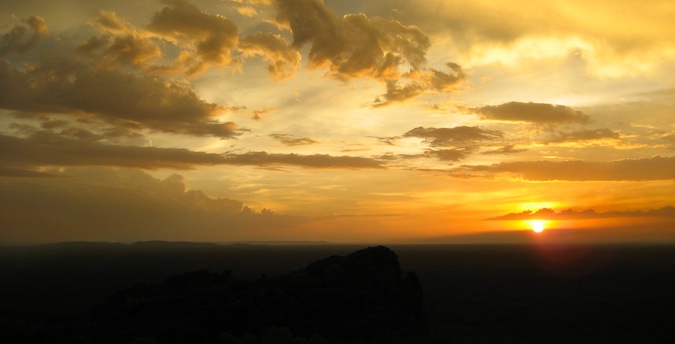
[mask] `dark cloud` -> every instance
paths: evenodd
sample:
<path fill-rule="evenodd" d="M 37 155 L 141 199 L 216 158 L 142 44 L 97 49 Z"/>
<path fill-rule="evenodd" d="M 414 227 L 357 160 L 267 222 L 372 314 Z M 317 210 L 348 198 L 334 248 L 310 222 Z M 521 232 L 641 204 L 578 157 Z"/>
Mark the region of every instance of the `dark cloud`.
<path fill-rule="evenodd" d="M 232 62 L 232 53 L 238 43 L 238 28 L 233 22 L 222 16 L 209 14 L 201 11 L 195 6 L 184 0 L 162 0 L 168 6 L 155 14 L 147 29 L 168 39 L 182 42 L 191 45 L 196 54 L 188 65 L 188 73 L 194 74 L 202 71 L 211 65 L 226 66 Z"/>
<path fill-rule="evenodd" d="M 543 103 L 536 103 L 510 102 L 494 106 L 487 106 L 469 109 L 477 114 L 481 119 L 507 121 L 520 121 L 529 122 L 541 124 L 590 123 L 590 116 L 580 111 L 575 110 L 568 106 Z"/>
<path fill-rule="evenodd" d="M 276 20 L 281 24 L 288 26 L 293 34 L 293 46 L 299 49 L 307 44 L 311 45 L 308 57 L 310 67 L 319 68 L 327 68 L 332 76 L 344 80 L 360 77 L 369 77 L 385 83 L 387 87 L 387 93 L 375 101 L 374 106 L 381 106 L 410 99 L 428 90 L 445 91 L 455 88 L 465 77 L 461 67 L 453 62 L 447 64 L 451 71 L 447 73 L 433 69 L 425 69 L 426 52 L 430 45 L 430 39 L 415 26 L 406 26 L 397 21 L 376 17 L 370 18 L 363 14 L 348 14 L 340 19 L 319 0 L 274 0 L 277 10 Z M 401 73 L 398 68 L 403 65 L 407 65 L 411 72 Z"/>
<path fill-rule="evenodd" d="M 287 134 L 270 134 L 269 136 L 279 141 L 285 145 L 290 146 L 309 145 L 319 143 L 311 138 L 300 138 Z"/>
<path fill-rule="evenodd" d="M 675 157 L 662 157 L 658 156 L 651 158 L 629 159 L 606 162 L 569 161 L 535 161 L 505 162 L 491 165 L 463 166 L 454 170 L 454 174 L 460 176 L 473 176 L 477 175 L 484 176 L 492 176 L 500 174 L 511 174 L 521 176 L 524 180 L 543 181 L 557 180 L 576 181 L 635 181 L 658 180 L 670 180 L 675 179 Z"/>
<path fill-rule="evenodd" d="M 30 137 L 22 138 L 0 135 L 0 165 L 33 167 L 44 166 L 107 166 L 130 167 L 149 169 L 169 168 L 174 169 L 191 169 L 198 165 L 212 165 L 224 163 L 223 155 L 190 151 L 186 149 L 146 147 L 111 145 L 98 142 L 89 133 L 84 141 L 76 138 L 80 132 L 74 131 L 68 137 L 44 131 L 35 133 Z"/>
<path fill-rule="evenodd" d="M 471 149 L 441 149 L 439 150 L 430 150 L 426 152 L 426 155 L 431 156 L 437 158 L 442 161 L 459 161 L 467 157 L 471 153 Z"/>
<path fill-rule="evenodd" d="M 578 211 L 570 209 L 558 212 L 551 209 L 545 208 L 539 210 L 535 212 L 529 210 L 518 213 L 512 213 L 505 215 L 496 217 L 488 218 L 488 220 L 495 220 L 499 221 L 506 220 L 530 220 L 537 219 L 560 220 L 583 219 L 606 218 L 629 217 L 675 217 L 675 208 L 671 206 L 666 206 L 658 209 L 652 209 L 645 211 L 623 211 L 601 212 L 599 213 L 592 209 Z"/>
<path fill-rule="evenodd" d="M 30 27 L 33 33 L 28 33 L 28 28 L 24 25 L 17 25 L 8 32 L 4 34 L 0 40 L 0 57 L 4 56 L 11 53 L 23 53 L 28 51 L 35 47 L 48 33 L 48 29 L 45 21 L 40 17 L 36 16 L 32 16 L 22 20 L 26 24 Z"/>
<path fill-rule="evenodd" d="M 319 0 L 278 0 L 274 2 L 277 9 L 276 21 L 289 27 L 293 34 L 293 45 L 298 48 L 310 43 L 309 62 L 311 66 L 329 65 L 330 71 L 336 76 L 347 79 L 352 77 L 384 75 L 390 72 L 392 67 L 398 68 L 399 61 L 405 61 L 414 68 L 420 68 L 425 62 L 425 54 L 430 45 L 428 37 L 415 27 L 405 26 L 396 21 L 377 18 L 369 18 L 362 14 L 349 14 L 340 19 Z"/>
<path fill-rule="evenodd" d="M 506 145 L 504 147 L 492 150 L 485 151 L 480 154 L 482 154 L 486 155 L 497 154 L 510 154 L 519 153 L 525 151 L 527 151 L 527 149 L 516 149 L 514 145 Z"/>
<path fill-rule="evenodd" d="M 581 141 L 590 141 L 606 139 L 620 139 L 620 134 L 616 132 L 609 129 L 593 129 L 591 130 L 583 130 L 565 133 L 561 133 L 556 135 L 551 139 L 546 142 L 549 143 L 577 142 Z"/>
<path fill-rule="evenodd" d="M 30 69 L 23 71 L 17 70 L 4 61 L 0 61 L 0 108 L 40 113 L 69 113 L 77 116 L 83 114 L 94 115 L 107 122 L 119 125 L 131 125 L 158 131 L 203 136 L 231 137 L 236 135 L 234 122 L 221 123 L 211 119 L 222 110 L 220 106 L 203 101 L 190 88 L 148 76 L 124 72 L 90 63 L 85 63 L 72 59 L 53 57 L 40 61 Z"/>
<path fill-rule="evenodd" d="M 180 169 L 191 169 L 201 165 L 256 165 L 260 166 L 277 165 L 292 165 L 313 168 L 384 168 L 377 160 L 359 157 L 322 155 L 274 154 L 263 152 L 252 152 L 240 154 L 229 153 L 220 154 L 190 151 L 186 149 L 128 146 L 108 144 L 101 142 L 103 137 L 85 130 L 68 128 L 59 134 L 49 131 L 37 131 L 24 138 L 0 135 L 0 166 L 34 168 L 41 166 L 109 166 L 141 168 L 150 170 L 163 168 Z"/>
<path fill-rule="evenodd" d="M 280 238 L 287 230 L 308 220 L 302 217 L 279 215 L 267 209 L 255 210 L 236 200 L 209 196 L 198 190 L 189 190 L 182 176 L 174 174 L 164 179 L 155 178 L 141 171 L 129 169 L 93 168 L 69 168 L 61 173 L 58 183 L 42 178 L 0 178 L 0 235 L 6 242 L 45 242 L 77 240 L 100 241 L 174 240 L 211 241 L 249 240 L 264 234 L 275 236 L 276 231 Z"/>
<path fill-rule="evenodd" d="M 272 165 L 293 165 L 312 168 L 345 168 L 350 169 L 373 168 L 384 168 L 378 160 L 363 157 L 341 156 L 333 156 L 322 154 L 307 155 L 289 154 L 276 154 L 264 152 L 247 152 L 249 153 L 237 154 L 230 153 L 224 155 L 224 163 L 236 165 L 257 165 L 261 166 Z"/>
<path fill-rule="evenodd" d="M 470 146 L 481 141 L 491 141 L 501 139 L 503 135 L 502 132 L 483 129 L 479 127 L 460 126 L 451 128 L 431 128 L 417 127 L 405 133 L 403 137 L 417 137 L 422 138 L 433 146 Z"/>

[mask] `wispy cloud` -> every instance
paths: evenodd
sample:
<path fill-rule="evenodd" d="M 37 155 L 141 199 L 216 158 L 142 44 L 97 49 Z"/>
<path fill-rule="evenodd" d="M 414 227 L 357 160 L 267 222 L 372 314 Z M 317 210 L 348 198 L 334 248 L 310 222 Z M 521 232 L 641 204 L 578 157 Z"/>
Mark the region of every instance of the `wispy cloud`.
<path fill-rule="evenodd" d="M 497 175 L 508 175 L 521 177 L 526 180 L 541 181 L 561 180 L 566 181 L 632 181 L 665 180 L 675 179 L 675 157 L 662 157 L 658 156 L 651 158 L 629 159 L 606 162 L 578 161 L 528 161 L 506 162 L 490 165 L 460 166 L 452 172 L 458 176 L 476 176 L 493 177 Z"/>
<path fill-rule="evenodd" d="M 535 211 L 528 210 L 518 213 L 510 213 L 506 215 L 488 218 L 487 220 L 499 221 L 514 220 L 528 220 L 537 219 L 560 220 L 585 219 L 606 218 L 635 217 L 675 217 L 675 208 L 671 206 L 667 206 L 657 209 L 652 209 L 645 211 L 638 210 L 632 211 L 621 211 L 597 212 L 593 209 L 581 210 L 576 210 L 570 209 L 557 212 L 551 209 L 545 208 Z"/>

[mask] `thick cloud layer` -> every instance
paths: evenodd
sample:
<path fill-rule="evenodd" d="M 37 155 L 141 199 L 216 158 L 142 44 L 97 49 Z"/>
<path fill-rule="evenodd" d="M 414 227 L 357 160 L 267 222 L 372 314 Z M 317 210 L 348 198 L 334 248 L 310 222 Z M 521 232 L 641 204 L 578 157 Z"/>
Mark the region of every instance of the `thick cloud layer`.
<path fill-rule="evenodd" d="M 232 137 L 236 135 L 234 122 L 219 123 L 211 118 L 223 110 L 220 106 L 203 101 L 190 88 L 173 83 L 161 81 L 151 77 L 107 68 L 94 64 L 66 58 L 54 57 L 40 61 L 29 70 L 18 70 L 5 61 L 0 61 L 0 108 L 39 113 L 69 113 L 75 116 L 84 115 L 91 115 L 113 124 L 121 124 L 171 133 L 179 133 L 200 136 Z"/>
<path fill-rule="evenodd" d="M 4 34 L 0 40 L 0 57 L 7 55 L 11 53 L 16 53 L 20 54 L 28 51 L 35 47 L 48 33 L 48 29 L 46 24 L 42 18 L 37 16 L 31 16 L 22 21 L 29 26 L 33 33 L 28 33 L 28 29 L 23 25 L 17 25 L 8 32 Z"/>
<path fill-rule="evenodd" d="M 257 165 L 261 166 L 272 165 L 293 165 L 312 168 L 347 168 L 351 169 L 370 168 L 384 168 L 378 160 L 368 158 L 347 156 L 332 156 L 324 154 L 303 155 L 295 154 L 278 154 L 263 152 L 248 152 L 250 153 L 238 154 L 229 153 L 224 155 L 224 163 L 236 165 Z"/>
<path fill-rule="evenodd" d="M 263 152 L 254 152 L 239 154 L 230 153 L 220 154 L 190 151 L 186 149 L 127 146 L 106 144 L 96 140 L 78 139 L 61 135 L 48 131 L 38 131 L 25 138 L 0 135 L 0 165 L 33 168 L 41 166 L 112 166 L 151 169 L 169 168 L 174 169 L 192 169 L 198 166 L 219 165 L 256 165 L 260 166 L 277 165 L 292 165 L 310 168 L 345 168 L 349 169 L 368 168 L 384 168 L 377 160 L 359 157 L 322 155 L 274 154 Z"/>
<path fill-rule="evenodd" d="M 5 242 L 49 242 L 69 240 L 106 241 L 171 240 L 228 241 L 240 240 L 264 235 L 281 237 L 289 228 L 308 221 L 304 218 L 278 215 L 268 209 L 254 210 L 246 206 L 241 202 L 227 198 L 209 197 L 199 190 L 188 190 L 183 177 L 175 174 L 160 180 L 138 170 L 98 168 L 65 169 L 58 183 L 45 182 L 44 178 L 20 179 L 0 178 L 0 234 Z"/>

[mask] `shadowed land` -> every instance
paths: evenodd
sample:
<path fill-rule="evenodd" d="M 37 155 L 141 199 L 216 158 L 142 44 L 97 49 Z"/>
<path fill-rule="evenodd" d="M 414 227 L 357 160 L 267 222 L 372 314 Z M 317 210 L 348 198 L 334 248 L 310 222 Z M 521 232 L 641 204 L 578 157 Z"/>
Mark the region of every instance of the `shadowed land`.
<path fill-rule="evenodd" d="M 401 263 L 400 270 L 416 272 L 421 286 L 428 329 L 422 340 L 434 343 L 459 342 L 594 342 L 667 342 L 672 336 L 675 323 L 675 276 L 675 246 L 567 245 L 391 245 Z M 242 283 L 262 285 L 294 276 L 290 271 L 309 273 L 310 267 L 329 263 L 332 255 L 346 256 L 364 246 L 317 245 L 307 246 L 222 245 L 178 243 L 150 243 L 130 245 L 82 243 L 40 246 L 0 248 L 0 276 L 2 280 L 3 336 L 50 332 L 63 327 L 82 329 L 96 328 L 89 317 L 117 312 L 127 306 L 129 301 L 109 303 L 117 296 L 152 289 L 154 294 L 145 301 L 166 298 L 176 281 L 213 281 L 232 286 Z M 311 339 L 313 334 L 283 324 L 259 329 L 257 338 L 262 339 L 268 329 L 277 335 Z M 222 331 L 242 340 L 245 333 Z M 334 278 L 340 269 L 325 267 Z M 119 324 L 130 317 L 124 315 L 111 322 Z M 282 305 L 291 298 L 281 295 Z"/>

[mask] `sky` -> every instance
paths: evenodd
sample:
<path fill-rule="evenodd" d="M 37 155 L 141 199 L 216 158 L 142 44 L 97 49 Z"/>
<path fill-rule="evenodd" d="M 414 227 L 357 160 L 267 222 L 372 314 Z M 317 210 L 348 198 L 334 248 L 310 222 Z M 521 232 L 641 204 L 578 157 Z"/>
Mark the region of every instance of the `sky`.
<path fill-rule="evenodd" d="M 675 39 L 675 3 L 668 0 L 581 1 L 343 0 L 62 0 L 4 0 L 0 9 L 0 243 L 166 240 L 230 242 L 245 241 L 307 241 L 399 243 L 500 242 L 530 238 L 578 242 L 675 242 Z M 544 232 L 532 234 L 533 220 L 545 221 Z"/>

